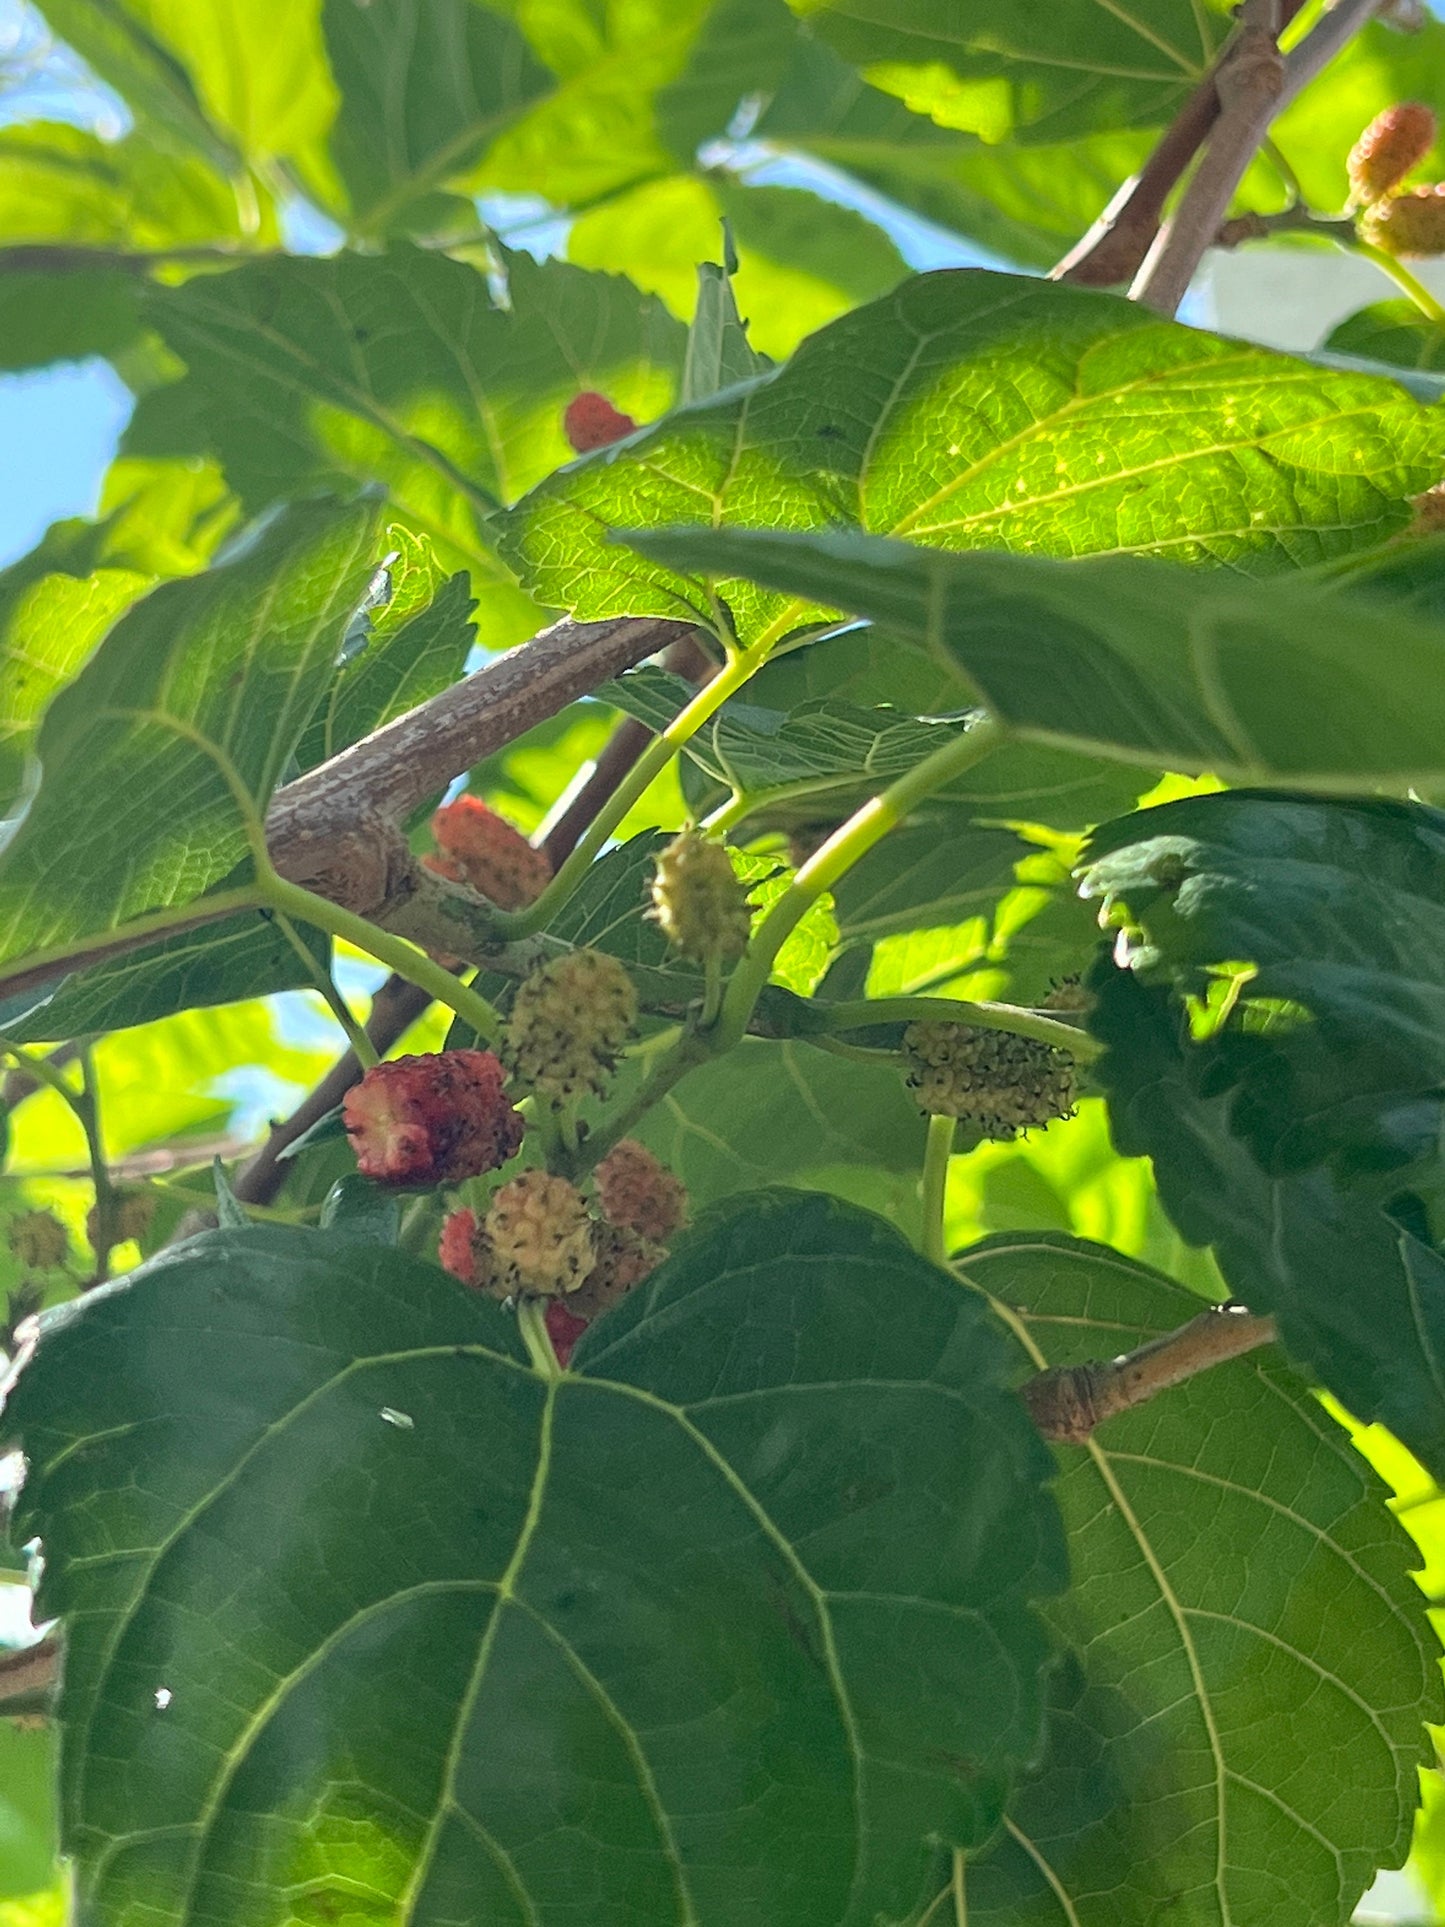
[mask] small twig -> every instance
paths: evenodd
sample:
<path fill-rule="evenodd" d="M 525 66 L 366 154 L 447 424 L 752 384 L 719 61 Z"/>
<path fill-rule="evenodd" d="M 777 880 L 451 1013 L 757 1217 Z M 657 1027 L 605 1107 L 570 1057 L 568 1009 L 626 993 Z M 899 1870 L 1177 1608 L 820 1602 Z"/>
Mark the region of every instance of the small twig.
<path fill-rule="evenodd" d="M 308 885 L 344 907 L 379 921 L 391 897 L 406 894 L 412 864 L 395 828 L 399 821 L 461 773 L 614 676 L 691 632 L 692 625 L 657 618 L 625 619 L 587 624 L 563 620 L 276 792 L 267 815 L 266 834 L 272 861 L 281 877 Z"/>
<path fill-rule="evenodd" d="M 58 1681 L 63 1646 L 58 1634 L 51 1633 L 29 1646 L 0 1653 L 0 1717 L 10 1717 L 40 1709 L 46 1704 Z"/>
<path fill-rule="evenodd" d="M 1136 1406 L 1202 1372 L 1273 1341 L 1277 1335 L 1273 1318 L 1253 1315 L 1242 1306 L 1227 1304 L 1212 1307 L 1180 1328 L 1115 1359 L 1048 1369 L 1022 1385 L 1019 1393 L 1042 1437 L 1057 1442 L 1083 1444 L 1105 1419 Z"/>
<path fill-rule="evenodd" d="M 77 1052 L 82 1078 L 81 1089 L 75 1096 L 73 1108 L 84 1132 L 90 1161 L 90 1175 L 94 1191 L 93 1232 L 92 1240 L 95 1257 L 95 1270 L 89 1285 L 101 1284 L 108 1277 L 110 1252 L 117 1241 L 115 1236 L 116 1192 L 104 1153 L 98 1085 L 91 1046 L 84 1043 Z"/>
<path fill-rule="evenodd" d="M 0 1084 L 0 1109 L 10 1111 L 41 1089 L 47 1087 L 47 1080 L 20 1062 L 6 1073 Z M 46 1054 L 44 1061 L 53 1070 L 57 1072 L 74 1059 L 77 1045 L 67 1042 L 58 1045 Z"/>
<path fill-rule="evenodd" d="M 1200 261 L 1217 234 L 1241 179 L 1262 143 L 1282 99 L 1285 65 L 1277 44 L 1279 0 L 1243 0 L 1238 36 L 1215 74 L 1221 109 L 1203 156 L 1172 218 L 1160 229 L 1130 289 L 1130 298 L 1172 317 L 1187 290 Z"/>

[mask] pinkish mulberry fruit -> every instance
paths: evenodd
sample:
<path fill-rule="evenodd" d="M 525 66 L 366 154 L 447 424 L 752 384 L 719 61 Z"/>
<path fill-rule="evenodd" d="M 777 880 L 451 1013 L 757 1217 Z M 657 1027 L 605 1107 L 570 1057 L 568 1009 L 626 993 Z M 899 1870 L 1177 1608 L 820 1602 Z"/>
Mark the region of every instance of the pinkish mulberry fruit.
<path fill-rule="evenodd" d="M 502 910 L 516 910 L 533 903 L 551 877 L 551 867 L 545 855 L 476 795 L 464 794 L 435 811 L 430 826 L 441 856 L 431 860 L 430 867 L 454 881 L 463 881 Z"/>
<path fill-rule="evenodd" d="M 611 444 L 634 432 L 638 425 L 632 417 L 616 409 L 606 397 L 595 391 L 583 391 L 573 398 L 564 412 L 564 432 L 572 450 L 582 453 Z"/>
<path fill-rule="evenodd" d="M 458 1050 L 434 1054 L 405 1056 L 373 1066 L 343 1100 L 343 1120 L 363 1175 L 381 1183 L 420 1188 L 461 1180 L 498 1168 L 517 1152 L 525 1123 L 504 1094 L 504 1072 L 498 1059 L 488 1051 Z"/>
<path fill-rule="evenodd" d="M 1435 144 L 1437 129 L 1435 116 L 1429 107 L 1415 101 L 1393 105 L 1377 115 L 1362 133 L 1350 153 L 1347 164 L 1353 204 L 1364 206 L 1375 202 L 1390 194 L 1425 157 Z"/>
<path fill-rule="evenodd" d="M 621 1139 L 596 1167 L 593 1176 L 602 1215 L 614 1226 L 628 1228 L 657 1243 L 664 1243 L 686 1222 L 687 1194 L 683 1184 L 636 1139 Z"/>

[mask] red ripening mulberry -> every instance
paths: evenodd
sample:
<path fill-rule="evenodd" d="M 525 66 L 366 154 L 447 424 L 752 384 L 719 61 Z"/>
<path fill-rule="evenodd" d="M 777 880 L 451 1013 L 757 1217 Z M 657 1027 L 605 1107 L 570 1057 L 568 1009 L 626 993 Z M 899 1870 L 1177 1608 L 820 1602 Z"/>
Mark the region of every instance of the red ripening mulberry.
<path fill-rule="evenodd" d="M 1445 253 L 1445 183 L 1418 188 L 1380 201 L 1366 211 L 1359 224 L 1360 234 L 1366 242 L 1394 256 L 1431 256 Z"/>
<path fill-rule="evenodd" d="M 629 1229 L 656 1243 L 664 1243 L 686 1222 L 687 1192 L 679 1179 L 636 1139 L 621 1139 L 594 1169 L 594 1183 L 603 1215 L 612 1225 Z"/>
<path fill-rule="evenodd" d="M 526 838 L 479 797 L 468 793 L 441 807 L 432 815 L 431 830 L 441 856 L 430 861 L 431 868 L 454 881 L 462 881 L 502 910 L 522 909 L 534 902 L 552 876 L 551 867 L 544 853 L 531 845 Z"/>
<path fill-rule="evenodd" d="M 573 398 L 564 412 L 564 431 L 569 444 L 575 452 L 580 454 L 611 444 L 634 432 L 638 425 L 632 417 L 616 409 L 606 397 L 595 391 L 583 391 Z"/>
<path fill-rule="evenodd" d="M 1382 110 L 1362 133 L 1348 156 L 1347 165 L 1353 203 L 1364 207 L 1391 193 L 1426 156 L 1436 141 L 1437 127 L 1435 115 L 1429 107 L 1417 102 L 1406 102 Z"/>
<path fill-rule="evenodd" d="M 475 1212 L 465 1207 L 449 1213 L 443 1222 L 439 1240 L 438 1254 L 441 1267 L 465 1285 L 477 1287 L 481 1279 L 475 1246 L 478 1223 Z"/>
<path fill-rule="evenodd" d="M 344 1097 L 343 1118 L 362 1175 L 381 1183 L 418 1188 L 462 1180 L 498 1168 L 517 1152 L 525 1123 L 504 1094 L 505 1071 L 490 1052 L 458 1050 L 434 1054 L 405 1056 L 374 1066 Z"/>
<path fill-rule="evenodd" d="M 667 1254 L 662 1247 L 649 1241 L 630 1229 L 602 1222 L 594 1227 L 595 1263 L 585 1279 L 567 1301 L 570 1310 L 591 1322 L 613 1307 L 654 1270 Z"/>
<path fill-rule="evenodd" d="M 569 1363 L 575 1344 L 587 1327 L 589 1321 L 574 1314 L 565 1301 L 554 1298 L 549 1301 L 544 1311 L 544 1323 L 559 1364 L 565 1368 Z"/>

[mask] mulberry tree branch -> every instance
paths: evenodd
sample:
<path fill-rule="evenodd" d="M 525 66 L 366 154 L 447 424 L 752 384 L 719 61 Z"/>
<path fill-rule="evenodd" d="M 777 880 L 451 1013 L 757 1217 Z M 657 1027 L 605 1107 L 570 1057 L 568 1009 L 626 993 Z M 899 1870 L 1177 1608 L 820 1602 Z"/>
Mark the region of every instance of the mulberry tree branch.
<path fill-rule="evenodd" d="M 1214 1305 L 1182 1327 L 1116 1359 L 1048 1369 L 1021 1386 L 1020 1395 L 1042 1437 L 1054 1442 L 1084 1444 L 1103 1420 L 1138 1405 L 1204 1371 L 1273 1341 L 1277 1335 L 1273 1318 L 1254 1315 L 1238 1304 Z"/>

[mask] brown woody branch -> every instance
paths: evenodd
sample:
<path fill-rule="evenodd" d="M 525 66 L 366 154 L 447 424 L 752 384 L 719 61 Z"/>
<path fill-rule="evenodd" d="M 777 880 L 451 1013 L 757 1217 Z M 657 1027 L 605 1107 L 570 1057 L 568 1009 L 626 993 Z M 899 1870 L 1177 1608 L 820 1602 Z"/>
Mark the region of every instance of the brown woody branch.
<path fill-rule="evenodd" d="M 1057 1442 L 1083 1444 L 1105 1419 L 1136 1406 L 1206 1370 L 1275 1340 L 1275 1320 L 1249 1313 L 1242 1305 L 1226 1304 L 1213 1307 L 1180 1328 L 1116 1359 L 1048 1369 L 1020 1387 L 1020 1395 L 1042 1437 Z"/>
<path fill-rule="evenodd" d="M 59 1635 L 51 1633 L 32 1645 L 0 1654 L 0 1717 L 12 1717 L 47 1710 L 50 1697 L 58 1681 L 62 1649 Z"/>

